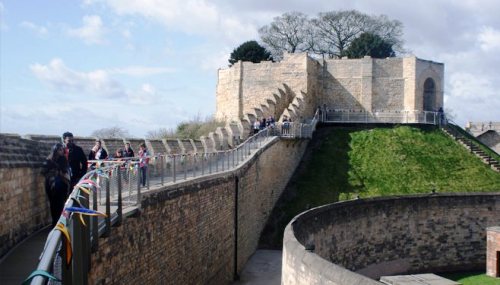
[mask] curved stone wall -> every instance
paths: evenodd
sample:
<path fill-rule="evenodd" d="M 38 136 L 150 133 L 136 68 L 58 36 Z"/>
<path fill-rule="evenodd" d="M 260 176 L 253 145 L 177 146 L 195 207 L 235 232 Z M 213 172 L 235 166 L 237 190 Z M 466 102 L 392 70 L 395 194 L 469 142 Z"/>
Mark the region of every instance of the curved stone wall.
<path fill-rule="evenodd" d="M 285 230 L 283 255 L 282 284 L 381 284 L 375 281 L 379 276 L 423 272 L 441 272 L 463 270 L 484 270 L 486 257 L 486 227 L 500 225 L 500 193 L 478 193 L 474 194 L 455 194 L 362 199 L 336 203 L 312 209 L 294 218 Z"/>
<path fill-rule="evenodd" d="M 50 151 L 51 144 L 24 139 L 16 135 L 0 134 L 0 258 L 4 256 L 16 245 L 27 237 L 50 223 L 50 214 L 44 188 L 44 180 L 41 173 L 44 160 Z"/>
<path fill-rule="evenodd" d="M 174 184 L 166 185 L 158 189 L 143 193 L 139 214 L 124 219 L 121 226 L 113 228 L 110 235 L 99 239 L 99 248 L 92 256 L 92 267 L 89 273 L 89 284 L 230 284 L 257 248 L 261 233 L 275 204 L 300 161 L 307 146 L 308 140 L 294 141 L 275 138 L 260 149 L 243 164 L 234 170 L 200 177 Z"/>

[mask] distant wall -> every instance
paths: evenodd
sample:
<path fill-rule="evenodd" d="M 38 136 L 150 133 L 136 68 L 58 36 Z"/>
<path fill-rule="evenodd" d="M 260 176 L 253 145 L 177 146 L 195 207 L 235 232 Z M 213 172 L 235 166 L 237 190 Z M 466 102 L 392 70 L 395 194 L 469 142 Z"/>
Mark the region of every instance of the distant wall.
<path fill-rule="evenodd" d="M 0 134 L 0 257 L 4 256 L 11 248 L 31 234 L 35 232 L 46 225 L 50 224 L 50 213 L 48 207 L 48 203 L 44 189 L 44 179 L 41 173 L 42 164 L 50 149 L 50 144 L 23 139 L 16 135 L 12 135 Z"/>
<path fill-rule="evenodd" d="M 379 284 L 372 280 L 367 280 L 365 276 L 377 279 L 384 275 L 424 272 L 438 272 L 464 270 L 484 270 L 486 258 L 486 228 L 500 225 L 500 193 L 413 196 L 352 200 L 319 207 L 303 213 L 292 220 L 285 230 L 282 284 L 326 284 L 319 281 L 326 280 L 332 284 Z M 314 247 L 313 253 L 305 251 L 305 245 Z"/>
<path fill-rule="evenodd" d="M 235 171 L 204 177 L 144 193 L 139 216 L 126 219 L 121 226 L 113 229 L 110 237 L 100 239 L 99 249 L 97 253 L 92 255 L 92 268 L 89 274 L 89 284 L 109 283 L 148 284 L 228 284 L 233 280 L 235 271 L 240 272 L 257 247 L 260 234 L 268 218 L 275 203 L 299 162 L 306 147 L 308 141 L 284 141 L 277 138 Z M 123 262 L 131 259 L 135 262 Z"/>
<path fill-rule="evenodd" d="M 487 131 L 477 137 L 478 141 L 479 140 L 497 153 L 500 154 L 500 133 L 496 131 Z"/>
<path fill-rule="evenodd" d="M 217 118 L 229 121 L 241 119 L 246 113 L 252 113 L 269 99 L 273 99 L 273 94 L 281 94 L 285 97 L 298 97 L 301 101 L 299 114 L 294 110 L 295 119 L 311 117 L 315 108 L 319 105 L 325 104 L 331 109 L 340 109 L 361 110 L 370 112 L 381 111 L 422 111 L 424 107 L 424 83 L 429 77 L 435 83 L 434 92 L 427 105 L 432 106 L 431 111 L 437 111 L 439 107 L 443 107 L 444 73 L 444 64 L 419 59 L 414 57 L 376 59 L 368 57 L 357 59 L 327 59 L 317 60 L 303 54 L 287 54 L 281 62 L 263 62 L 255 64 L 248 62 L 239 62 L 227 69 L 219 70 L 216 98 Z"/>

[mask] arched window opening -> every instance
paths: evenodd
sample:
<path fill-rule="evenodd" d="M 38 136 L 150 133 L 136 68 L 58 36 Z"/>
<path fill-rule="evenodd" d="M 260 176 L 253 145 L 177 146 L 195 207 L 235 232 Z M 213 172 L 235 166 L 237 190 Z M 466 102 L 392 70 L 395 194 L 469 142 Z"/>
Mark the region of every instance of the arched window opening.
<path fill-rule="evenodd" d="M 424 98 L 423 106 L 423 110 L 426 111 L 437 111 L 436 100 L 436 96 L 435 83 L 433 79 L 431 78 L 427 78 L 424 83 L 424 89 L 423 100 Z"/>

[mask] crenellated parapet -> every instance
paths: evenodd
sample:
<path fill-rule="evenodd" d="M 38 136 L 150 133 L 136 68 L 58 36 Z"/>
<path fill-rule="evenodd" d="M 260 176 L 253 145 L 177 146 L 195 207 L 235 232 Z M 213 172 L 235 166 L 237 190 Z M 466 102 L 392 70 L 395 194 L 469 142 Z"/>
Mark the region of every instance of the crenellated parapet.
<path fill-rule="evenodd" d="M 239 62 L 227 69 L 220 70 L 216 96 L 217 102 L 216 118 L 230 122 L 241 122 L 246 125 L 265 117 L 272 116 L 276 119 L 283 120 L 284 116 L 299 122 L 311 117 L 319 106 L 332 110 L 358 110 L 369 113 L 380 112 L 402 112 L 437 111 L 443 107 L 444 81 L 444 64 L 420 59 L 414 57 L 377 59 L 369 57 L 358 59 L 327 59 L 317 60 L 303 53 L 301 54 L 289 54 L 280 62 L 263 62 L 259 63 Z"/>

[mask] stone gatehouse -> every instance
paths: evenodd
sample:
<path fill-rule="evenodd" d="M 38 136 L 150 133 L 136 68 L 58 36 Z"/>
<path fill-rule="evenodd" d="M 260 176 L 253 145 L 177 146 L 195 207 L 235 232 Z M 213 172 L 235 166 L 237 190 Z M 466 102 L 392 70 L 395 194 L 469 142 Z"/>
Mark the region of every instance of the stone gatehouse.
<path fill-rule="evenodd" d="M 415 56 L 378 59 L 367 57 L 360 59 L 315 59 L 304 53 L 299 54 L 287 54 L 282 61 L 254 63 L 240 61 L 229 68 L 219 70 L 216 97 L 216 117 L 228 121 L 239 121 L 249 114 L 258 117 L 263 114 L 277 114 L 277 118 L 284 114 L 292 117 L 299 114 L 296 119 L 306 118 L 311 116 L 317 106 L 327 105 L 331 109 L 342 109 L 371 112 L 384 111 L 436 111 L 443 106 L 444 72 L 444 64 L 417 58 Z"/>

